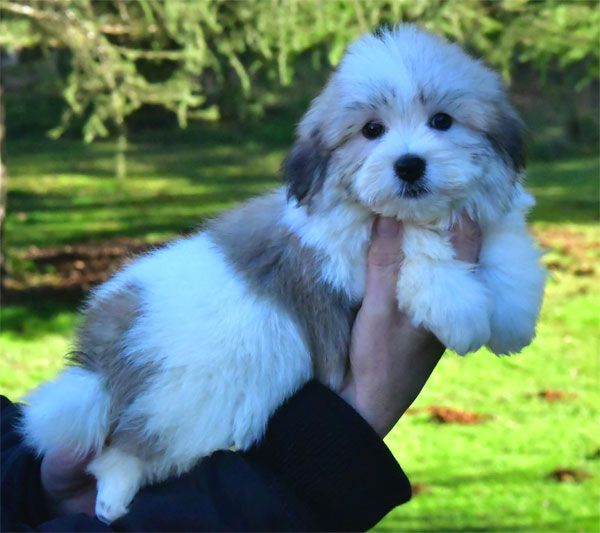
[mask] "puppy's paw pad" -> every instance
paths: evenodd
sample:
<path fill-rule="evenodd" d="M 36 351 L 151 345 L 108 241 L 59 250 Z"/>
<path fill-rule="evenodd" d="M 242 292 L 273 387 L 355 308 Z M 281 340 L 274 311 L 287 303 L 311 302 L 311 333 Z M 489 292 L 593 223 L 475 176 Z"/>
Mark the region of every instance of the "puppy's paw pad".
<path fill-rule="evenodd" d="M 105 524 L 109 524 L 121 517 L 127 512 L 127 507 L 120 502 L 112 501 L 98 497 L 95 508 L 95 513 L 98 519 Z"/>

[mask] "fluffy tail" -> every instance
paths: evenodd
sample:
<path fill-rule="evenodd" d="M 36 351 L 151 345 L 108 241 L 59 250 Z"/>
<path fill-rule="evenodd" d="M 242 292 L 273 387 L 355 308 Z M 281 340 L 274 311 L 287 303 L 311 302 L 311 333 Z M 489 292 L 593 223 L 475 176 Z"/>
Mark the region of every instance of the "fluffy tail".
<path fill-rule="evenodd" d="M 93 450 L 99 450 L 103 445 L 109 429 L 109 418 L 110 400 L 99 376 L 93 372 L 77 367 L 71 367 L 63 371 L 54 381 L 43 384 L 24 399 L 29 404 L 25 407 L 22 422 L 22 431 L 27 443 L 40 454 L 57 449 L 67 449 L 82 456 Z"/>

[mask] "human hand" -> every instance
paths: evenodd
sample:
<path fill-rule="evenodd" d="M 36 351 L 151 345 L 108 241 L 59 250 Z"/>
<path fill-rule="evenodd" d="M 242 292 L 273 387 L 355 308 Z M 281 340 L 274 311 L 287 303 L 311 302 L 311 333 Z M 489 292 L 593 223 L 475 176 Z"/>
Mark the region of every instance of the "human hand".
<path fill-rule="evenodd" d="M 393 219 L 380 217 L 374 223 L 367 263 L 367 275 L 365 295 L 353 328 L 350 346 L 350 367 L 340 394 L 373 428 L 381 437 L 385 436 L 417 397 L 446 348 L 426 329 L 413 327 L 407 315 L 399 310 L 395 294 L 398 274 L 403 257 L 401 245 L 402 239 L 402 225 Z M 451 229 L 451 237 L 457 259 L 469 262 L 476 262 L 481 248 L 481 232 L 479 226 L 464 215 Z"/>
<path fill-rule="evenodd" d="M 82 458 L 72 453 L 64 451 L 48 452 L 44 457 L 41 464 L 41 483 L 49 504 L 53 508 L 57 515 L 84 513 L 94 517 L 94 512 L 96 496 L 96 479 L 86 472 L 86 468 L 93 454 L 89 454 Z"/>

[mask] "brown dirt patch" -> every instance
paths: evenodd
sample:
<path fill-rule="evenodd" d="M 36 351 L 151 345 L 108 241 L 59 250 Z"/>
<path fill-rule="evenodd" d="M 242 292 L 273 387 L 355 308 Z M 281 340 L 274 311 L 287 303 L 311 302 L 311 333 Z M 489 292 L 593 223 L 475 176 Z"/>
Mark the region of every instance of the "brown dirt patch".
<path fill-rule="evenodd" d="M 543 259 L 548 269 L 552 271 L 567 271 L 578 277 L 595 277 L 598 273 L 597 263 L 600 256 L 600 242 L 597 236 L 592 236 L 587 232 L 583 232 L 568 228 L 557 227 L 534 230 L 534 235 L 544 250 L 549 254 Z"/>
<path fill-rule="evenodd" d="M 5 301 L 17 300 L 41 296 L 57 296 L 84 293 L 94 286 L 105 281 L 118 269 L 137 256 L 156 246 L 138 240 L 125 238 L 117 238 L 108 241 L 51 247 L 31 247 L 17 259 L 21 266 L 15 269 L 2 279 L 2 290 Z"/>
<path fill-rule="evenodd" d="M 104 281 L 127 261 L 154 246 L 137 239 L 123 238 L 116 238 L 107 241 L 48 247 L 32 247 L 23 254 L 19 254 L 18 262 L 21 266 L 8 273 L 2 280 L 2 290 L 5 301 L 15 298 L 35 297 L 39 295 L 58 296 L 71 293 L 83 294 L 92 287 Z M 590 238 L 589 234 L 568 228 L 555 227 L 535 230 L 535 235 L 545 250 L 555 252 L 544 261 L 550 270 L 567 271 L 578 277 L 589 278 L 597 276 L 600 271 L 597 265 L 600 257 L 600 245 L 597 239 Z"/>

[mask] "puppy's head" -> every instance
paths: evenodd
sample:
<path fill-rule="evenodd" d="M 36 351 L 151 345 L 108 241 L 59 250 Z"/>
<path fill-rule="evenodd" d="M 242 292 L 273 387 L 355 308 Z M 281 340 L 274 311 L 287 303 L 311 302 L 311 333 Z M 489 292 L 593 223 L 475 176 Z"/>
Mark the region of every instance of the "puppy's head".
<path fill-rule="evenodd" d="M 524 168 L 522 123 L 508 101 L 504 86 L 499 76 L 480 62 L 471 58 L 458 47 L 412 26 L 403 26 L 397 29 L 363 37 L 352 45 L 321 94 L 315 99 L 298 127 L 298 139 L 284 165 L 289 194 L 301 204 L 309 204 L 325 193 L 359 203 L 376 213 L 419 221 L 435 220 L 467 207 L 477 215 L 492 215 L 506 209 L 510 204 L 515 182 Z"/>

